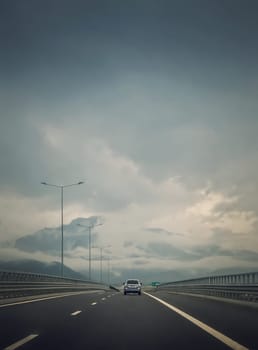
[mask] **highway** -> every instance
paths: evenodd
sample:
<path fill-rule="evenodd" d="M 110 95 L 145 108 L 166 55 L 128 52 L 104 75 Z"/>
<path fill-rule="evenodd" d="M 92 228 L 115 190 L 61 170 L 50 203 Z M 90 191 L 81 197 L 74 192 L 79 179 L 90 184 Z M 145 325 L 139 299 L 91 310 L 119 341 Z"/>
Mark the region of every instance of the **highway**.
<path fill-rule="evenodd" d="M 0 306 L 0 317 L 1 327 L 0 348 L 9 350 L 22 349 L 115 349 L 121 350 L 134 349 L 217 349 L 258 349 L 258 309 L 236 304 L 204 298 L 174 294 L 163 291 L 153 291 L 140 295 L 123 295 L 121 292 L 111 291 L 90 291 L 75 295 L 26 303 Z"/>

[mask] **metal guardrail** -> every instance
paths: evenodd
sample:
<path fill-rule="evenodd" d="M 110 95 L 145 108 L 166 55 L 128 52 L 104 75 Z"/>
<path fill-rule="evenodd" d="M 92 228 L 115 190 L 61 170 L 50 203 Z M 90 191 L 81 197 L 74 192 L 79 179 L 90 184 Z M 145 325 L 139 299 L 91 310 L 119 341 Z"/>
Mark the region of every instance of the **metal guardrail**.
<path fill-rule="evenodd" d="M 248 273 L 243 273 L 237 274 L 223 275 L 204 277 L 200 278 L 190 279 L 179 281 L 165 283 L 161 284 L 162 286 L 166 285 L 185 284 L 183 285 L 190 284 L 206 284 L 211 285 L 215 284 L 217 285 L 236 284 L 258 284 L 258 272 L 252 272 Z"/>
<path fill-rule="evenodd" d="M 157 288 L 160 290 L 168 290 L 175 293 L 183 293 L 203 295 L 219 297 L 225 298 L 236 299 L 245 301 L 258 302 L 258 272 L 252 272 L 246 273 L 214 276 L 192 279 L 172 282 L 164 283 L 160 284 Z"/>
<path fill-rule="evenodd" d="M 92 281 L 79 280 L 75 279 L 68 278 L 64 278 L 56 276 L 32 273 L 19 272 L 9 271 L 0 271 L 0 301 L 6 299 L 21 297 L 33 296 L 46 294 L 61 293 L 73 292 L 89 290 L 106 290 L 110 287 L 107 285 Z"/>

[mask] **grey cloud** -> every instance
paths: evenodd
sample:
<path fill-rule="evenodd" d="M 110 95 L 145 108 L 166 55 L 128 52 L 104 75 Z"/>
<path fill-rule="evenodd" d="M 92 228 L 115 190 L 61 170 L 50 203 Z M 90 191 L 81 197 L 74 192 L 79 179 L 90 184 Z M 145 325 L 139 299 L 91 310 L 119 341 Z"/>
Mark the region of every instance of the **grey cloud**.
<path fill-rule="evenodd" d="M 214 228 L 213 231 L 211 240 L 211 244 L 215 246 L 219 245 L 220 246 L 224 246 L 222 245 L 226 242 L 224 241 L 233 241 L 237 238 L 238 239 L 246 239 L 246 234 L 242 233 L 241 232 L 236 235 L 236 234 L 229 230 L 222 229 L 218 228 Z"/>
<path fill-rule="evenodd" d="M 4 247 L 13 245 L 15 249 L 28 253 L 41 252 L 45 253 L 49 255 L 55 256 L 60 254 L 61 244 L 61 236 L 60 227 L 55 228 L 45 228 L 34 233 L 17 239 L 13 244 L 10 242 L 4 242 L 1 245 L 2 249 Z M 78 247 L 88 248 L 88 241 L 89 243 L 87 228 L 81 227 L 77 225 L 79 224 L 87 226 L 87 225 L 96 223 L 99 219 L 97 216 L 89 218 L 78 218 L 74 220 L 69 224 L 64 226 L 64 250 L 65 254 L 69 253 L 71 256 L 71 252 Z M 93 244 L 98 241 L 98 234 L 95 232 L 92 236 L 92 242 Z"/>
<path fill-rule="evenodd" d="M 237 250 L 239 251 L 235 251 L 233 256 L 234 256 L 240 260 L 243 260 L 253 262 L 257 262 L 258 260 L 258 253 L 256 251 L 244 250 Z"/>
<path fill-rule="evenodd" d="M 42 175 L 42 171 L 46 164 L 46 157 L 42 158 L 42 144 L 36 130 L 32 128 L 26 118 L 22 117 L 19 120 L 18 116 L 14 118 L 3 120 L 0 133 L 1 136 L 0 141 L 1 166 L 2 170 L 0 175 L 1 187 L 6 188 L 10 187 L 15 188 L 20 192 L 32 195 L 36 192 L 38 195 L 40 191 L 40 186 L 35 187 L 35 183 L 38 178 L 38 185 Z M 20 116 L 23 112 L 15 111 Z"/>
<path fill-rule="evenodd" d="M 208 245 L 210 246 L 202 247 L 196 247 L 191 250 L 195 253 L 199 255 L 200 259 L 202 258 L 214 256 L 234 257 L 235 259 L 240 261 L 242 260 L 252 262 L 254 262 L 258 260 L 258 253 L 254 251 L 242 249 L 231 249 L 233 250 L 221 248 L 220 246 L 216 245 Z"/>
<path fill-rule="evenodd" d="M 132 253 L 134 254 L 130 254 L 129 253 L 128 258 L 138 259 L 136 258 L 142 258 L 142 255 L 140 254 Z"/>
<path fill-rule="evenodd" d="M 230 250 L 224 249 L 217 245 L 209 245 L 205 246 L 199 247 L 194 247 L 191 251 L 199 256 L 199 259 L 215 256 L 228 256 L 226 257 L 233 256 L 231 257 L 237 256 L 235 252 Z"/>
<path fill-rule="evenodd" d="M 159 234 L 163 234 L 171 236 L 184 236 L 184 235 L 180 233 L 176 233 L 172 232 L 159 228 L 146 228 L 145 231 L 150 232 L 156 233 Z"/>
<path fill-rule="evenodd" d="M 167 259 L 176 260 L 187 261 L 198 260 L 200 257 L 196 254 L 191 252 L 187 252 L 172 245 L 161 242 L 160 243 L 154 242 L 150 243 L 149 243 L 145 246 L 138 246 L 138 248 L 146 253 L 148 257 L 158 257 L 162 259 Z"/>
<path fill-rule="evenodd" d="M 254 251 L 237 249 L 225 249 L 217 245 L 210 245 L 204 246 L 194 247 L 188 250 L 181 249 L 171 245 L 160 242 L 161 243 L 150 243 L 145 246 L 138 246 L 138 249 L 142 250 L 147 257 L 158 257 L 164 259 L 168 259 L 182 261 L 194 261 L 199 260 L 210 257 L 232 257 L 239 261 L 243 260 L 252 262 L 253 261 L 257 261 L 258 257 L 258 253 Z"/>
<path fill-rule="evenodd" d="M 149 261 L 148 259 L 137 259 L 135 260 L 134 261 L 134 265 L 140 266 L 145 265 L 146 265 L 150 262 Z"/>
<path fill-rule="evenodd" d="M 254 215 L 258 216 L 258 204 L 257 197 L 255 196 L 257 184 L 256 179 L 252 178 L 256 172 L 254 168 L 251 175 L 251 173 L 244 179 L 241 174 L 241 180 L 234 177 L 234 181 L 235 188 L 230 190 L 225 189 L 226 184 L 223 184 L 223 190 L 233 197 L 237 197 L 237 200 L 231 203 L 222 203 L 216 206 L 213 210 L 213 212 L 220 217 L 223 217 L 223 215 L 236 211 L 253 213 Z M 247 182 L 247 177 L 249 178 Z"/>
<path fill-rule="evenodd" d="M 125 241 L 123 245 L 124 249 L 125 248 L 131 247 L 135 244 L 131 241 Z"/>

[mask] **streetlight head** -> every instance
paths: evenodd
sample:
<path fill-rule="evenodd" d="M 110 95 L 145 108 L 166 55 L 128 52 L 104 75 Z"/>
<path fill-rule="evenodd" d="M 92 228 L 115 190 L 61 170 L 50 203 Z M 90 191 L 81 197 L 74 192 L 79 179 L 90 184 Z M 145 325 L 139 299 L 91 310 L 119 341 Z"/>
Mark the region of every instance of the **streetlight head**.
<path fill-rule="evenodd" d="M 78 185 L 84 184 L 84 181 L 80 181 L 79 183 L 78 181 Z"/>
<path fill-rule="evenodd" d="M 47 185 L 47 183 L 45 182 L 41 182 L 42 185 Z"/>

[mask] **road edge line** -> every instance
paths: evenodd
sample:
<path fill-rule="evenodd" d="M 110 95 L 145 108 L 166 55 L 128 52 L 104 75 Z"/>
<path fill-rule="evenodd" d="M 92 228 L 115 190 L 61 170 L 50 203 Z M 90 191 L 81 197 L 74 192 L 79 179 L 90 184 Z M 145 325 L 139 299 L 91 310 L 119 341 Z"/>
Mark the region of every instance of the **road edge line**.
<path fill-rule="evenodd" d="M 14 350 L 23 345 L 27 343 L 35 338 L 39 336 L 39 334 L 32 334 L 26 337 L 21 339 L 22 340 L 17 341 L 14 343 L 4 348 L 4 350 Z"/>
<path fill-rule="evenodd" d="M 222 333 L 202 322 L 190 315 L 170 304 L 166 302 L 161 299 L 154 296 L 146 292 L 144 292 L 144 294 L 152 298 L 178 314 L 191 322 L 203 330 L 234 350 L 249 350 L 248 348 L 238 343 L 232 339 L 228 337 Z"/>
<path fill-rule="evenodd" d="M 79 292 L 72 292 L 64 294 L 61 294 L 53 296 L 38 298 L 39 299 L 24 300 L 22 301 L 5 304 L 0 304 L 0 308 L 19 305 L 30 303 L 37 302 L 54 299 L 67 297 L 77 295 L 84 294 L 88 294 L 89 291 L 81 291 Z"/>

